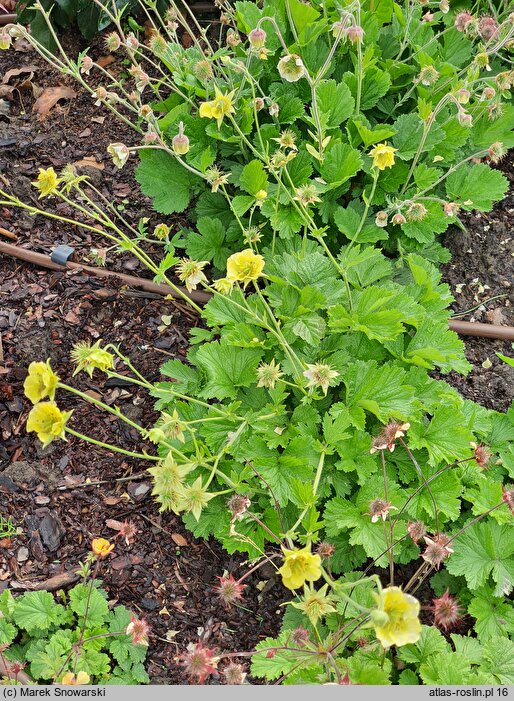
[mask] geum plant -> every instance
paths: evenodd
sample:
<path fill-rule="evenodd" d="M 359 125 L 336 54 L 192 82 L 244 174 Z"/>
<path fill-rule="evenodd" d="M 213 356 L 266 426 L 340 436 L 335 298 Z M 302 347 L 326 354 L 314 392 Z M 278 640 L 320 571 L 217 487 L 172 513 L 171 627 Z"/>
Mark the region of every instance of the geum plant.
<path fill-rule="evenodd" d="M 298 683 L 512 683 L 511 666 L 502 664 L 512 653 L 513 612 L 507 598 L 514 584 L 513 543 L 509 534 L 514 497 L 514 412 L 503 415 L 462 399 L 447 383 L 430 378 L 431 370 L 468 372 L 461 341 L 447 327 L 451 294 L 433 263 L 448 258 L 435 236 L 457 220 L 459 209 L 487 211 L 506 192 L 506 179 L 491 167 L 512 144 L 511 70 L 501 70 L 514 33 L 512 18 L 487 18 L 416 5 L 351 3 L 344 7 L 278 1 L 224 5 L 220 39 L 189 25 L 174 5 L 146 44 L 124 29 L 120 14 L 111 14 L 118 31 L 106 37 L 110 51 L 123 47 L 133 62 L 133 83 L 117 83 L 85 53 L 75 63 L 63 53 L 55 59 L 32 39 L 40 52 L 94 93 L 94 98 L 134 126 L 144 141 L 139 147 L 113 143 L 108 150 L 120 168 L 136 150 L 142 159 L 137 178 L 163 215 L 191 208 L 192 227 L 172 237 L 170 223 L 160 223 L 150 235 L 145 220 L 133 225 L 69 167 L 60 174 L 43 169 L 36 183 L 42 197 L 57 196 L 78 209 L 77 221 L 137 256 L 156 276 L 185 298 L 199 287 L 213 295 L 203 309 L 192 301 L 205 323 L 193 330 L 187 365 L 172 359 L 160 369 L 170 381 L 151 383 L 117 347 L 83 344 L 73 353 L 78 369 L 128 377 L 155 397 L 161 416 L 154 427 L 137 426 L 113 407 L 82 397 L 129 422 L 156 446 L 155 454 L 127 452 L 153 462 L 154 493 L 162 508 L 180 514 L 196 536 L 215 535 L 229 552 L 244 551 L 251 560 L 274 562 L 285 586 L 298 594 L 286 609 L 280 638 L 262 642 L 252 662 L 253 674 Z M 74 431 L 53 399 L 56 388 L 66 389 L 45 362 L 30 367 L 26 393 L 35 403 L 27 425 L 47 443 Z M 220 653 L 197 642 L 179 659 L 193 680 L 203 683 L 221 659 L 250 656 L 252 652 Z M 244 593 L 243 579 L 223 574 L 215 588 L 225 605 L 237 605 Z M 424 580 L 442 567 L 430 581 L 436 597 L 422 627 L 416 593 Z M 460 624 L 467 610 L 476 636 L 444 635 Z M 176 38 L 180 22 L 191 35 L 194 46 L 185 50 Z M 44 213 L 3 192 L 2 202 Z M 158 264 L 147 251 L 160 241 L 164 252 Z M 241 681 L 242 668 L 231 662 L 225 669 Z M 178 288 L 172 269 L 188 290 Z M 17 26 L 9 34 L 28 34 Z"/>
<path fill-rule="evenodd" d="M 14 598 L 8 589 L 0 594 L 0 681 L 9 684 L 42 684 L 85 685 L 90 683 L 101 684 L 134 684 L 147 683 L 149 679 L 144 667 L 148 643 L 149 627 L 145 620 L 137 618 L 123 606 L 109 607 L 107 592 L 100 587 L 101 582 L 97 578 L 102 562 L 114 549 L 115 545 L 104 538 L 94 538 L 91 543 L 91 550 L 77 572 L 82 580 L 67 593 L 59 592 L 60 601 L 47 591 L 31 591 Z M 128 521 L 121 525 L 120 533 L 130 542 L 133 527 Z"/>

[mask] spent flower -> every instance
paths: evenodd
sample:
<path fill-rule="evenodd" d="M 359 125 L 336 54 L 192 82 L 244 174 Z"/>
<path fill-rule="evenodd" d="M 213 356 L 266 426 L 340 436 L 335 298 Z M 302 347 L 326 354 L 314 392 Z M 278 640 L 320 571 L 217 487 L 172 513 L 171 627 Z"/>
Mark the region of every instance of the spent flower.
<path fill-rule="evenodd" d="M 139 645 L 148 646 L 148 636 L 150 631 L 150 627 L 144 618 L 139 619 L 132 615 L 131 620 L 126 629 L 126 634 L 130 636 L 134 646 Z"/>
<path fill-rule="evenodd" d="M 114 368 L 114 355 L 101 347 L 101 338 L 93 344 L 87 341 L 83 341 L 76 343 L 71 352 L 70 356 L 76 367 L 73 376 L 82 371 L 86 372 L 91 379 L 95 368 L 102 372 L 106 372 Z"/>
<path fill-rule="evenodd" d="M 340 376 L 340 373 L 333 369 L 331 365 L 320 363 L 315 363 L 313 364 L 307 364 L 307 370 L 303 371 L 303 376 L 308 379 L 307 387 L 312 388 L 321 387 L 325 397 L 329 387 L 337 383 L 333 382 Z"/>
<path fill-rule="evenodd" d="M 130 154 L 130 150 L 125 144 L 121 143 L 111 143 L 107 148 L 107 152 L 112 158 L 114 164 L 118 169 L 122 169 L 127 162 L 129 158 Z"/>
<path fill-rule="evenodd" d="M 268 363 L 261 363 L 256 371 L 258 379 L 257 387 L 263 387 L 269 389 L 274 389 L 276 383 L 283 375 L 280 364 L 276 362 L 274 358 Z"/>
<path fill-rule="evenodd" d="M 426 547 L 421 556 L 427 562 L 437 569 L 448 556 L 454 552 L 454 550 L 448 546 L 449 537 L 442 533 L 440 533 L 432 537 L 424 536 Z"/>
<path fill-rule="evenodd" d="M 187 647 L 187 652 L 180 656 L 180 662 L 190 679 L 201 685 L 203 684 L 208 676 L 216 672 L 219 658 L 213 649 L 205 647 L 200 640 L 197 644 L 190 643 Z"/>
<path fill-rule="evenodd" d="M 279 74 L 282 78 L 288 82 L 296 82 L 306 75 L 306 70 L 303 62 L 299 55 L 295 54 L 288 54 L 279 60 L 277 67 Z"/>
<path fill-rule="evenodd" d="M 190 292 L 196 289 L 199 284 L 203 282 L 207 282 L 207 278 L 203 272 L 203 268 L 208 265 L 208 261 L 196 261 L 186 258 L 182 258 L 180 263 L 176 267 L 177 274 L 180 280 L 185 283 L 186 289 Z"/>
<path fill-rule="evenodd" d="M 463 611 L 458 601 L 450 595 L 448 588 L 441 597 L 433 599 L 433 602 L 430 608 L 433 614 L 433 621 L 435 626 L 445 631 L 456 628 L 462 621 L 462 617 Z"/>
<path fill-rule="evenodd" d="M 218 584 L 213 587 L 213 590 L 224 606 L 229 607 L 235 603 L 243 599 L 243 593 L 247 586 L 247 585 L 242 584 L 231 575 L 225 574 L 222 576 L 218 576 Z"/>

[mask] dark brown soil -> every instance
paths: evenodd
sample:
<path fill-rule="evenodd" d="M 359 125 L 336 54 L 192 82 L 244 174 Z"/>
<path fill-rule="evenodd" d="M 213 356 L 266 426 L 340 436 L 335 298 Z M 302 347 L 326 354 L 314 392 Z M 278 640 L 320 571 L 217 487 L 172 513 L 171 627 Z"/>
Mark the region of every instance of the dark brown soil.
<path fill-rule="evenodd" d="M 0 514 L 11 517 L 23 532 L 10 541 L 0 541 L 0 591 L 16 581 L 26 583 L 44 580 L 57 573 L 74 570 L 87 553 L 92 536 L 113 537 L 114 532 L 105 526 L 106 519 L 131 520 L 139 530 L 130 547 L 118 540 L 114 558 L 108 560 L 102 577 L 111 597 L 144 615 L 153 627 L 148 668 L 152 683 L 188 683 L 176 657 L 201 636 L 218 651 L 251 650 L 261 638 L 278 633 L 281 615 L 280 603 L 289 596 L 265 567 L 249 579 L 243 608 L 224 609 L 211 589 L 225 570 L 239 577 L 245 570 L 240 558 L 228 556 L 215 542 L 196 542 L 173 514 L 159 514 L 150 492 L 152 487 L 141 462 L 99 449 L 75 439 L 54 444 L 42 452 L 33 436 L 26 435 L 24 426 L 29 406 L 23 395 L 23 382 L 29 362 L 49 359 L 62 379 L 81 389 L 97 393 L 105 401 L 116 404 L 135 421 L 150 426 L 155 414 L 146 394 L 94 376 L 92 381 L 71 377 L 70 350 L 78 340 L 102 338 L 104 342 L 116 342 L 148 379 L 158 378 L 160 365 L 168 358 L 186 354 L 188 330 L 197 320 L 184 306 L 146 294 L 121 288 L 115 281 L 101 282 L 82 273 L 52 272 L 37 269 L 4 256 L 0 259 Z M 30 182 L 37 177 L 38 167 L 56 167 L 92 157 L 92 165 L 80 166 L 105 196 L 122 204 L 127 220 L 150 216 L 152 225 L 159 221 L 135 184 L 132 167 L 117 171 L 106 154 L 106 145 L 117 140 L 135 144 L 135 135 L 94 103 L 88 94 L 78 91 L 75 99 L 57 106 L 42 122 L 32 114 L 33 88 L 25 83 L 0 104 L 0 174 L 21 198 L 35 198 Z M 511 293 L 512 247 L 507 223 L 513 195 L 489 215 L 467 217 L 468 233 L 455 231 L 445 239 L 454 256 L 444 273 L 453 290 L 466 283 L 456 295 L 455 312 L 460 312 L 494 295 Z M 449 379 L 466 396 L 495 409 L 506 409 L 512 395 L 512 371 L 500 363 L 494 351 L 510 353 L 510 344 L 466 338 L 466 354 L 475 367 L 466 380 L 452 373 Z M 0 206 L 0 226 L 18 235 L 17 244 L 48 254 L 59 243 L 74 245 L 78 261 L 95 264 L 90 250 L 104 245 L 86 232 L 39 217 L 35 219 Z M 100 413 L 64 392 L 59 398 L 60 406 L 74 410 L 73 425 L 76 429 L 129 450 L 141 450 L 139 436 L 115 418 Z M 0 81 L 8 70 L 34 64 L 32 83 L 40 87 L 68 84 L 33 53 L 1 52 Z M 505 297 L 464 318 L 484 321 L 487 313 L 495 310 L 494 322 L 513 324 L 512 301 Z M 148 276 L 136 259 L 107 252 L 108 267 Z M 108 69 L 120 72 L 124 67 L 115 62 Z M 144 473 L 134 481 L 115 480 Z M 255 585 L 260 581 L 267 582 L 261 594 Z M 481 367 L 487 357 L 492 361 L 491 369 Z M 419 593 L 430 603 L 429 588 Z M 512 180 L 512 164 L 503 168 Z M 83 487 L 85 480 L 104 484 Z M 92 55 L 104 53 L 98 43 Z M 183 224 L 177 219 L 169 223 L 178 228 Z M 70 214 L 61 205 L 60 214 Z"/>

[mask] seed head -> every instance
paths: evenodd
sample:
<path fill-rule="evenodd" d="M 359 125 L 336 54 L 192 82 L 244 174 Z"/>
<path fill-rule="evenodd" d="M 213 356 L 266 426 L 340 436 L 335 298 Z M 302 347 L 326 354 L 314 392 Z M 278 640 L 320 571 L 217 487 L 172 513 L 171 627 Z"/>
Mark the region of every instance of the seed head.
<path fill-rule="evenodd" d="M 510 485 L 508 489 L 502 484 L 502 502 L 506 503 L 512 515 L 514 515 L 514 486 Z"/>
<path fill-rule="evenodd" d="M 414 543 L 417 544 L 426 534 L 426 529 L 424 524 L 420 521 L 413 522 L 407 522 L 407 530 L 408 534 Z"/>
<path fill-rule="evenodd" d="M 223 668 L 223 675 L 226 685 L 240 685 L 244 684 L 247 674 L 244 670 L 244 667 L 241 665 L 236 663 L 232 663 Z"/>
<path fill-rule="evenodd" d="M 251 504 L 250 499 L 245 495 L 234 494 L 227 502 L 227 509 L 231 512 L 232 516 L 232 521 L 241 520 L 243 516 L 248 509 Z"/>
<path fill-rule="evenodd" d="M 148 636 L 151 629 L 145 619 L 138 619 L 132 615 L 131 621 L 127 627 L 126 632 L 127 635 L 131 636 L 133 645 L 141 645 L 148 646 Z"/>
<path fill-rule="evenodd" d="M 316 554 L 320 555 L 321 558 L 327 560 L 331 558 L 335 551 L 335 546 L 331 543 L 324 541 L 317 546 L 316 550 Z"/>
<path fill-rule="evenodd" d="M 105 46 L 108 51 L 113 52 L 117 51 L 121 45 L 121 40 L 119 36 L 116 32 L 111 32 L 106 36 L 105 41 Z"/>
<path fill-rule="evenodd" d="M 213 590 L 226 608 L 230 608 L 234 603 L 243 599 L 243 592 L 247 587 L 247 585 L 241 584 L 231 575 L 226 575 L 216 577 L 219 581 L 219 583 L 213 587 Z"/>
<path fill-rule="evenodd" d="M 456 14 L 454 25 L 456 29 L 460 32 L 464 32 L 468 31 L 475 21 L 473 17 L 469 11 L 464 11 Z"/>
<path fill-rule="evenodd" d="M 486 469 L 489 463 L 492 456 L 491 452 L 483 445 L 472 442 L 471 446 L 474 450 L 474 458 L 476 462 L 481 468 Z"/>
<path fill-rule="evenodd" d="M 457 215 L 460 210 L 460 205 L 454 202 L 446 202 L 443 207 L 445 215 L 451 217 L 453 217 Z"/>
<path fill-rule="evenodd" d="M 205 647 L 200 640 L 197 644 L 190 643 L 187 647 L 187 652 L 180 656 L 179 660 L 190 679 L 198 684 L 204 684 L 207 677 L 211 674 L 216 673 L 219 659 L 215 654 L 215 650 Z"/>
<path fill-rule="evenodd" d="M 486 42 L 491 40 L 497 34 L 499 26 L 496 20 L 492 17 L 488 16 L 485 16 L 479 19 L 478 26 L 478 32 L 481 38 Z"/>
<path fill-rule="evenodd" d="M 431 65 L 425 65 L 421 70 L 418 77 L 419 82 L 423 85 L 428 86 L 434 85 L 437 81 L 439 77 L 439 72 Z"/>
<path fill-rule="evenodd" d="M 393 421 L 383 427 L 382 431 L 373 441 L 372 447 L 369 452 L 373 454 L 378 451 L 387 449 L 391 452 L 393 452 L 395 448 L 395 443 L 396 439 L 401 438 L 405 435 L 405 433 L 410 427 L 410 423 L 401 423 Z"/>
<path fill-rule="evenodd" d="M 297 647 L 302 647 L 309 641 L 310 635 L 309 631 L 303 627 L 299 627 L 292 631 L 292 640 Z"/>
<path fill-rule="evenodd" d="M 430 608 L 433 614 L 434 625 L 445 631 L 457 627 L 462 620 L 462 609 L 458 601 L 449 594 L 449 590 L 447 590 L 441 597 L 433 599 L 433 603 Z"/>
<path fill-rule="evenodd" d="M 427 213 L 426 207 L 421 203 L 417 202 L 413 202 L 409 207 L 406 212 L 406 218 L 408 222 L 418 221 L 422 221 L 425 217 Z"/>
<path fill-rule="evenodd" d="M 383 228 L 387 226 L 388 222 L 388 215 L 386 211 L 379 211 L 376 215 L 375 220 L 375 224 L 379 227 Z"/>
<path fill-rule="evenodd" d="M 376 498 L 370 502 L 369 507 L 369 515 L 371 518 L 371 520 L 374 524 L 380 520 L 385 521 L 389 512 L 393 507 L 389 502 L 384 500 L 380 498 Z"/>
<path fill-rule="evenodd" d="M 454 552 L 447 544 L 450 538 L 444 534 L 441 533 L 431 538 L 424 536 L 426 546 L 425 550 L 422 554 L 422 558 L 437 569 L 439 568 L 444 559 Z"/>

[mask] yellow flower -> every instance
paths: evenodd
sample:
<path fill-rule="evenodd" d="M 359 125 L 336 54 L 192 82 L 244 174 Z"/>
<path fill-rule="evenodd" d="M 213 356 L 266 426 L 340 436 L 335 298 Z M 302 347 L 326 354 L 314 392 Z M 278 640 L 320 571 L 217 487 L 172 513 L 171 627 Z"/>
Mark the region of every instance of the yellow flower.
<path fill-rule="evenodd" d="M 371 613 L 376 636 L 386 650 L 393 645 L 400 646 L 416 642 L 421 636 L 421 624 L 419 620 L 420 603 L 417 599 L 407 594 L 403 593 L 400 587 L 393 586 L 385 589 L 377 596 L 378 607 Z"/>
<path fill-rule="evenodd" d="M 373 157 L 373 166 L 381 170 L 394 166 L 395 160 L 394 154 L 398 150 L 384 143 L 380 144 L 377 144 L 368 154 Z"/>
<path fill-rule="evenodd" d="M 89 684 L 90 678 L 89 674 L 83 671 L 79 671 L 76 675 L 71 672 L 68 672 L 63 675 L 61 682 L 62 685 L 84 685 Z"/>
<path fill-rule="evenodd" d="M 220 127 L 224 117 L 235 112 L 232 101 L 235 91 L 233 91 L 225 95 L 215 86 L 215 96 L 214 100 L 202 103 L 201 103 L 199 113 L 201 117 L 217 119 L 218 127 Z"/>
<path fill-rule="evenodd" d="M 321 556 L 311 554 L 309 547 L 290 550 L 282 548 L 284 555 L 284 563 L 278 571 L 281 575 L 284 586 L 292 590 L 300 588 L 307 581 L 317 581 L 321 576 Z"/>
<path fill-rule="evenodd" d="M 34 362 L 30 363 L 27 376 L 24 383 L 24 394 L 34 405 L 46 397 L 53 401 L 55 396 L 56 387 L 59 380 L 58 376 L 53 372 L 50 366 L 50 361 L 45 362 Z"/>
<path fill-rule="evenodd" d="M 232 282 L 236 281 L 243 282 L 245 288 L 249 281 L 257 280 L 261 274 L 264 267 L 264 260 L 262 256 L 254 253 L 251 249 L 246 249 L 230 256 L 227 261 L 227 279 Z"/>
<path fill-rule="evenodd" d="M 26 428 L 27 432 L 36 432 L 39 439 L 43 444 L 43 447 L 48 446 L 54 439 L 59 438 L 65 439 L 65 425 L 73 412 L 62 412 L 53 401 L 48 402 L 40 402 L 33 407 L 28 416 Z"/>
<path fill-rule="evenodd" d="M 215 290 L 221 294 L 225 295 L 230 293 L 233 287 L 233 282 L 225 278 L 221 278 L 213 282 L 213 286 Z"/>
<path fill-rule="evenodd" d="M 109 553 L 113 551 L 115 546 L 107 540 L 103 538 L 92 539 L 91 547 L 94 554 L 101 558 L 105 558 Z"/>
<path fill-rule="evenodd" d="M 60 181 L 52 166 L 46 170 L 41 168 L 39 170 L 39 174 L 36 181 L 31 183 L 40 191 L 39 199 L 52 194 L 55 192 Z"/>
<path fill-rule="evenodd" d="M 101 340 L 97 340 L 93 345 L 86 341 L 78 342 L 74 347 L 70 355 L 73 361 L 77 366 L 73 374 L 74 376 L 79 372 L 83 370 L 91 377 L 95 368 L 103 372 L 112 369 L 114 365 L 114 355 L 100 347 Z"/>

